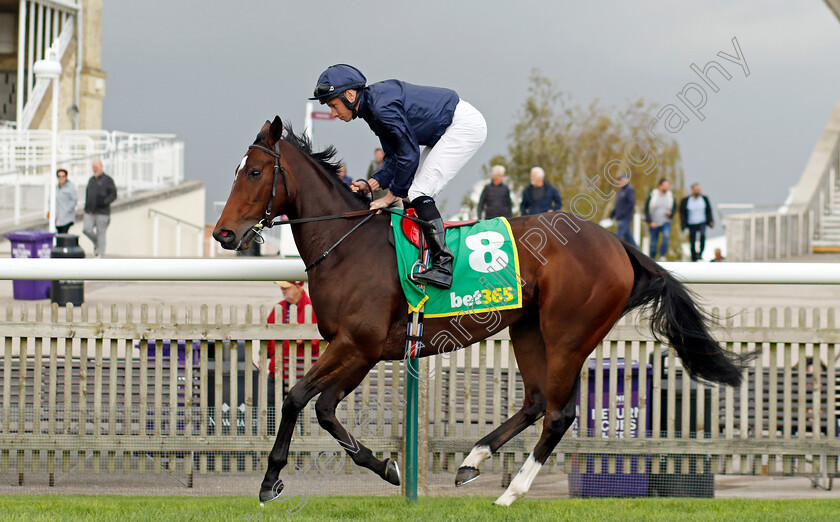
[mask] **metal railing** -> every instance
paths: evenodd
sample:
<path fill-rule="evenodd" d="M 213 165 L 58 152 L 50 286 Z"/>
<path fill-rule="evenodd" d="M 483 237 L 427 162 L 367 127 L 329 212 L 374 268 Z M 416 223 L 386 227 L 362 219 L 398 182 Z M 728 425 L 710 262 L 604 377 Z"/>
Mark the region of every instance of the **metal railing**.
<path fill-rule="evenodd" d="M 812 253 L 815 242 L 822 239 L 825 229 L 825 217 L 834 213 L 840 161 L 840 103 L 836 103 L 797 185 L 793 187 L 787 200 L 778 211 L 759 214 L 741 214 L 725 216 L 723 221 L 727 232 L 727 258 L 732 261 L 753 261 L 778 259 Z"/>
<path fill-rule="evenodd" d="M 206 227 L 203 225 L 197 225 L 172 215 L 150 208 L 147 215 L 153 219 L 153 257 L 158 257 L 160 250 L 160 218 L 162 217 L 174 222 L 175 230 L 175 257 L 181 257 L 182 232 L 182 226 L 197 230 L 197 251 L 200 257 L 204 257 L 205 245 L 205 235 Z M 208 255 L 214 258 L 215 253 L 213 248 L 210 248 Z"/>
<path fill-rule="evenodd" d="M 58 138 L 58 166 L 69 171 L 69 178 L 79 190 L 79 208 L 83 207 L 85 190 L 91 171 L 91 162 L 97 158 L 102 160 L 106 172 L 114 179 L 120 199 L 141 192 L 176 185 L 183 181 L 183 143 L 170 134 L 134 134 L 115 131 L 60 131 Z M 48 210 L 49 186 L 56 182 L 55 173 L 50 171 L 51 137 L 49 131 L 34 130 L 20 131 L 0 129 L 0 225 L 18 224 L 26 219 L 45 217 Z"/>
<path fill-rule="evenodd" d="M 814 213 L 809 211 L 796 213 L 772 212 L 742 214 L 723 216 L 723 220 L 726 231 L 728 260 L 748 262 L 761 261 L 770 261 L 797 256 L 805 255 L 811 252 L 814 222 Z"/>

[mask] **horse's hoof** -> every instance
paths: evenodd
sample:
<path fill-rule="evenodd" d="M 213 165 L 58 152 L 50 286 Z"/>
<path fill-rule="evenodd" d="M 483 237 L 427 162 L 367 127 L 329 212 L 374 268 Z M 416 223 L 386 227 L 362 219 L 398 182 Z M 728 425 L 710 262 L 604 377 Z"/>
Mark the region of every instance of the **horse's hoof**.
<path fill-rule="evenodd" d="M 399 468 L 396 461 L 389 458 L 386 462 L 386 466 L 385 473 L 383 477 L 387 481 L 392 484 L 398 486 L 400 485 L 400 473 Z"/>
<path fill-rule="evenodd" d="M 467 466 L 459 468 L 459 469 L 456 475 L 455 482 L 456 487 L 466 484 L 476 479 L 480 475 L 480 471 L 474 467 Z"/>
<path fill-rule="evenodd" d="M 261 503 L 265 503 L 274 500 L 279 497 L 284 487 L 284 485 L 281 479 L 278 479 L 272 487 L 270 488 L 261 487 L 259 495 L 259 499 Z"/>

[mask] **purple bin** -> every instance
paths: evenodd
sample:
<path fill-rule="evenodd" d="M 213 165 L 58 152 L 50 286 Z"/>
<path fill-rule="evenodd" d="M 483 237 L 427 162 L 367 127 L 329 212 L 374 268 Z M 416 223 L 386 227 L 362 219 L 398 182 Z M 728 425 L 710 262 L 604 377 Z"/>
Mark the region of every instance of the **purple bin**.
<path fill-rule="evenodd" d="M 148 355 L 150 361 L 154 361 L 156 354 L 156 347 L 158 342 L 161 344 L 161 348 L 162 356 L 167 363 L 170 359 L 170 345 L 172 341 L 166 339 L 157 341 L 150 339 L 146 341 L 147 345 Z M 186 340 L 177 340 L 178 366 L 180 370 L 186 366 Z M 193 366 L 198 367 L 200 360 L 200 341 L 195 340 L 191 343 L 193 348 L 192 355 Z M 136 344 L 135 348 L 140 349 L 142 345 L 142 341 Z"/>
<path fill-rule="evenodd" d="M 53 245 L 53 238 L 55 234 L 41 230 L 25 230 L 11 233 L 6 236 L 11 244 L 11 258 L 50 258 Z M 30 280 L 20 281 L 14 280 L 13 285 L 13 297 L 16 299 L 33 300 L 50 298 L 51 280 Z"/>
<path fill-rule="evenodd" d="M 648 496 L 649 457 L 637 455 L 630 456 L 616 455 L 615 460 L 615 473 L 609 473 L 608 456 L 602 454 L 600 470 L 596 470 L 594 455 L 590 454 L 573 455 L 572 471 L 569 477 L 569 488 L 571 497 L 641 497 Z M 635 360 L 631 366 L 632 377 L 631 392 L 629 398 L 624 392 L 624 360 L 620 358 L 617 362 L 616 373 L 616 413 L 617 419 L 609 419 L 609 389 L 610 359 L 603 360 L 603 387 L 602 424 L 597 431 L 595 425 L 596 408 L 595 399 L 595 359 L 588 359 L 589 377 L 587 422 L 582 424 L 580 418 L 580 404 L 578 399 L 577 410 L 578 414 L 571 431 L 575 434 L 583 427 L 592 437 L 607 436 L 611 421 L 616 425 L 616 437 L 629 438 L 637 438 L 646 436 L 638 432 L 639 400 L 638 386 L 639 366 Z M 651 401 L 652 365 L 648 364 L 644 381 L 649 405 Z M 630 459 L 632 473 L 624 473 L 624 460 Z M 629 418 L 624 418 L 624 404 L 629 399 Z M 646 410 L 646 427 L 650 428 L 650 406 Z M 643 472 L 639 473 L 639 462 L 641 458 Z"/>

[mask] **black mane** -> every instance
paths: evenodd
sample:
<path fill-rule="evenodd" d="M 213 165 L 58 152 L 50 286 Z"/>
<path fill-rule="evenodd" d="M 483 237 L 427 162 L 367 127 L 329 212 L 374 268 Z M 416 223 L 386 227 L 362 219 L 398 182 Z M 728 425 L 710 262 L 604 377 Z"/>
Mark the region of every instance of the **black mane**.
<path fill-rule="evenodd" d="M 311 142 L 305 134 L 295 134 L 290 123 L 283 124 L 284 131 L 282 139 L 314 160 L 324 171 L 333 182 L 336 185 L 341 187 L 356 199 L 365 202 L 370 201 L 367 197 L 359 193 L 353 192 L 338 176 L 338 171 L 342 161 L 334 159 L 337 154 L 336 148 L 331 145 L 322 151 L 318 152 L 313 152 Z M 258 134 L 254 143 L 259 145 L 265 138 L 268 131 L 263 131 Z"/>
<path fill-rule="evenodd" d="M 284 124 L 284 135 L 282 139 L 296 148 L 316 161 L 327 173 L 337 177 L 338 170 L 340 167 L 341 160 L 334 159 L 337 154 L 335 147 L 331 145 L 322 151 L 318 152 L 313 152 L 311 142 L 305 134 L 295 134 L 290 123 Z"/>

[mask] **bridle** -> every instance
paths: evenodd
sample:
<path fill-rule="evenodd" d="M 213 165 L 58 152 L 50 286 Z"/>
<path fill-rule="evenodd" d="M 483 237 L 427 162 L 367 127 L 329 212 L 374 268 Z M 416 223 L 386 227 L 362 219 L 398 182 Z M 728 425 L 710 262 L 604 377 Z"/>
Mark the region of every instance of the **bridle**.
<path fill-rule="evenodd" d="M 260 244 L 265 243 L 260 233 L 264 229 L 271 228 L 276 225 L 287 224 L 295 224 L 336 219 L 367 216 L 339 239 L 317 259 L 306 267 L 304 271 L 308 271 L 322 261 L 346 238 L 375 215 L 382 211 L 393 213 L 398 213 L 390 208 L 380 209 L 371 209 L 347 212 L 340 214 L 274 221 L 271 217 L 273 201 L 275 197 L 279 173 L 282 177 L 287 199 L 291 197 L 284 168 L 280 161 L 279 139 L 273 150 L 261 145 L 255 144 L 249 146 L 249 150 L 254 149 L 264 152 L 274 158 L 273 178 L 271 193 L 262 219 L 247 231 L 237 245 L 236 249 L 239 250 L 243 243 L 253 240 Z M 421 225 L 427 225 L 427 222 L 401 214 L 403 218 L 414 221 Z M 368 187 L 368 197 L 371 198 L 372 190 Z"/>
<path fill-rule="evenodd" d="M 275 225 L 271 220 L 272 205 L 275 197 L 278 179 L 278 173 L 282 175 L 284 185 L 287 198 L 290 198 L 290 193 L 284 168 L 280 161 L 279 140 L 275 143 L 275 151 L 261 145 L 255 144 L 249 146 L 249 150 L 254 149 L 259 150 L 273 157 L 274 158 L 273 179 L 271 192 L 263 218 L 246 232 L 236 247 L 238 251 L 242 244 L 254 239 L 260 244 L 264 242 L 263 237 L 258 233 L 265 228 L 270 228 Z"/>

